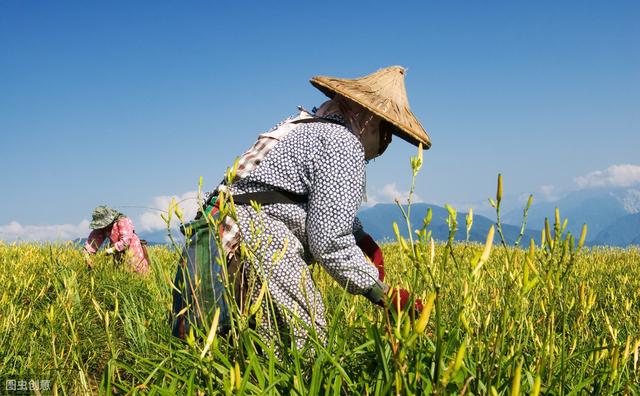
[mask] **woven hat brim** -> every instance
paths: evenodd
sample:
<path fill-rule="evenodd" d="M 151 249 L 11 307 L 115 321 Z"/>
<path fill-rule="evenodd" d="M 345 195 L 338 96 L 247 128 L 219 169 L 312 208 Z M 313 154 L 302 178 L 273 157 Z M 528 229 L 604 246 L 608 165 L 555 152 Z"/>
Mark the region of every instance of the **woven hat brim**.
<path fill-rule="evenodd" d="M 356 97 L 353 93 L 359 89 L 352 89 L 348 90 L 341 87 L 346 86 L 355 87 L 359 85 L 356 81 L 321 76 L 311 78 L 310 83 L 330 98 L 334 97 L 336 93 L 341 95 L 359 104 L 378 116 L 389 122 L 397 128 L 395 135 L 416 146 L 422 143 L 424 149 L 429 149 L 432 144 L 429 136 L 415 116 L 410 110 L 404 112 L 414 126 L 412 127 L 392 117 L 368 103 L 364 103 L 360 98 Z M 367 92 L 369 88 L 362 86 L 360 92 Z"/>

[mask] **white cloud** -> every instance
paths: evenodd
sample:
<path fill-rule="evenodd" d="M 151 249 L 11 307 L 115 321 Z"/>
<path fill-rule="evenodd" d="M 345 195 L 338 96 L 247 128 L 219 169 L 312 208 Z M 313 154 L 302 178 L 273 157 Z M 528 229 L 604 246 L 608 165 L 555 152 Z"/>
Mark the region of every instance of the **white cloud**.
<path fill-rule="evenodd" d="M 10 224 L 0 225 L 0 240 L 11 242 L 20 241 L 63 241 L 86 237 L 89 235 L 89 220 L 82 220 L 78 225 L 71 224 L 49 225 L 23 225 L 13 220 Z"/>
<path fill-rule="evenodd" d="M 588 173 L 587 175 L 576 177 L 574 181 L 580 189 L 598 187 L 627 187 L 635 184 L 640 183 L 640 166 L 629 164 L 620 164 L 618 165 L 613 165 L 604 170 L 600 170 Z"/>
<path fill-rule="evenodd" d="M 368 194 L 367 197 L 366 201 L 362 202 L 362 206 L 365 207 L 370 207 L 374 206 L 379 203 L 381 203 L 375 198 Z"/>
<path fill-rule="evenodd" d="M 633 189 L 629 189 L 624 192 L 622 196 L 618 198 L 623 205 L 624 209 L 629 213 L 633 214 L 640 213 L 640 190 Z"/>
<path fill-rule="evenodd" d="M 404 191 L 398 190 L 395 183 L 391 183 L 383 186 L 383 188 L 377 192 L 368 194 L 367 206 L 372 206 L 378 203 L 390 203 L 395 202 L 396 198 L 400 203 L 406 203 L 409 196 L 409 191 Z M 422 198 L 414 192 L 412 199 L 413 203 L 419 202 L 423 202 Z"/>
<path fill-rule="evenodd" d="M 547 184 L 549 185 L 543 185 L 538 188 L 538 194 L 537 195 L 542 202 L 552 202 L 558 200 L 562 195 L 554 185 Z M 528 200 L 528 194 L 526 198 Z"/>
<path fill-rule="evenodd" d="M 149 207 L 154 208 L 145 212 L 140 216 L 136 226 L 138 230 L 147 232 L 165 229 L 167 226 L 161 215 L 166 217 L 170 204 L 173 198 L 177 202 L 178 206 L 183 213 L 184 221 L 189 221 L 193 219 L 197 212 L 198 206 L 197 191 L 190 191 L 181 195 L 159 196 L 153 198 Z M 175 214 L 172 219 L 172 226 L 177 226 L 178 223 Z"/>
<path fill-rule="evenodd" d="M 494 213 L 495 209 L 490 206 L 488 200 L 483 201 L 471 202 L 454 202 L 448 205 L 455 209 L 459 212 L 463 212 L 467 213 L 471 209 L 477 214 L 490 213 Z"/>
<path fill-rule="evenodd" d="M 0 240 L 9 242 L 20 241 L 64 241 L 87 237 L 90 231 L 89 226 L 89 220 L 84 220 L 78 224 L 36 225 L 23 225 L 15 221 L 0 226 Z M 134 223 L 137 231 L 148 232 L 166 229 L 166 224 L 160 215 L 166 215 L 172 199 L 175 199 L 186 221 L 192 220 L 197 212 L 197 192 L 191 191 L 180 195 L 160 196 L 152 198 L 151 203 L 146 207 L 151 208 L 142 213 Z M 173 214 L 172 226 L 178 226 L 177 218 Z"/>

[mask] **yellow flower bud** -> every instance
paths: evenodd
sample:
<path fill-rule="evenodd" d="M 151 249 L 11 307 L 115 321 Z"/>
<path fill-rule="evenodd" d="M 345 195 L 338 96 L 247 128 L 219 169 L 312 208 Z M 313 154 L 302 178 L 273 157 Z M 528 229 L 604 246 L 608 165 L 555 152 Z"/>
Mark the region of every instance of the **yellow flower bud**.
<path fill-rule="evenodd" d="M 460 346 L 456 355 L 455 364 L 454 362 L 453 372 L 457 372 L 462 366 L 465 353 L 466 349 L 466 340 L 463 340 L 462 344 Z"/>
<path fill-rule="evenodd" d="M 432 292 L 428 297 L 422 310 L 419 317 L 414 326 L 414 332 L 417 334 L 422 334 L 426 328 L 429 320 L 431 311 L 432 311 L 433 307 L 437 294 L 436 292 Z"/>
<path fill-rule="evenodd" d="M 583 247 L 587 233 L 587 223 L 583 224 L 581 233 L 578 244 L 578 250 L 579 250 Z"/>
<path fill-rule="evenodd" d="M 516 396 L 520 395 L 521 377 L 521 373 L 523 361 L 521 360 L 516 367 L 512 383 L 511 392 L 511 396 Z"/>
<path fill-rule="evenodd" d="M 533 388 L 531 394 L 531 396 L 538 396 L 540 392 L 541 386 L 541 378 L 538 374 L 535 379 L 534 381 Z"/>
<path fill-rule="evenodd" d="M 551 237 L 550 227 L 548 218 L 545 218 L 545 228 L 544 228 L 546 240 L 548 241 L 549 245 L 549 246 L 553 247 L 553 240 Z"/>
<path fill-rule="evenodd" d="M 236 386 L 236 390 L 240 390 L 241 383 L 242 377 L 241 378 L 240 368 L 238 362 L 235 362 L 235 366 L 234 368 L 235 374 L 235 378 L 236 382 L 235 384 Z"/>

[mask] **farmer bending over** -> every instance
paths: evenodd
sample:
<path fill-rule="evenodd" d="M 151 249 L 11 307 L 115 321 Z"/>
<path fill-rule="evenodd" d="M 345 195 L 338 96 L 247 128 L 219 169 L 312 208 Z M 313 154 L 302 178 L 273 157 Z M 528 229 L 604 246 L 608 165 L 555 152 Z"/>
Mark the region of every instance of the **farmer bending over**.
<path fill-rule="evenodd" d="M 207 210 L 217 214 L 218 197 L 221 193 L 232 194 L 236 209 L 237 221 L 228 216 L 223 220 L 221 239 L 225 255 L 233 260 L 241 242 L 251 253 L 241 264 L 260 284 L 248 293 L 251 305 L 259 299 L 261 286 L 265 282 L 273 309 L 265 297 L 261 303 L 262 315 L 256 326 L 267 341 L 292 330 L 298 347 L 304 345 L 308 327 L 313 327 L 322 338 L 327 326 L 323 301 L 311 275 L 309 264 L 317 261 L 348 293 L 362 295 L 376 305 L 404 307 L 412 298 L 407 290 L 394 289 L 392 301 L 387 301 L 389 286 L 385 284 L 382 251 L 370 236 L 364 232 L 356 213 L 365 195 L 365 163 L 383 153 L 395 135 L 415 145 L 421 144 L 428 149 L 431 144 L 428 135 L 410 110 L 404 84 L 404 68 L 396 66 L 383 69 L 361 78 L 349 79 L 314 77 L 310 82 L 331 99 L 310 113 L 302 110 L 299 114 L 284 121 L 268 132 L 260 135 L 257 141 L 238 161 L 235 177 L 219 186 L 209 199 Z M 183 337 L 186 328 L 184 315 L 175 315 L 173 334 Z M 180 293 L 174 293 L 174 315 L 186 307 Z M 193 271 L 190 258 L 185 258 L 176 278 L 178 284 L 181 271 Z M 261 211 L 256 211 L 250 204 L 251 200 L 261 203 Z M 291 324 L 292 316 L 303 322 L 303 326 Z M 414 302 L 417 309 L 421 309 L 421 303 L 417 298 Z"/>
<path fill-rule="evenodd" d="M 144 247 L 135 232 L 133 224 L 131 220 L 123 214 L 106 206 L 98 206 L 93 211 L 90 226 L 92 230 L 84 247 L 85 254 L 85 258 L 90 268 L 92 265 L 89 255 L 95 254 L 102 244 L 104 240 L 108 237 L 110 242 L 109 247 L 104 250 L 108 255 L 112 255 L 119 264 L 125 263 L 132 270 L 141 273 L 147 273 L 149 269 L 149 260 Z"/>

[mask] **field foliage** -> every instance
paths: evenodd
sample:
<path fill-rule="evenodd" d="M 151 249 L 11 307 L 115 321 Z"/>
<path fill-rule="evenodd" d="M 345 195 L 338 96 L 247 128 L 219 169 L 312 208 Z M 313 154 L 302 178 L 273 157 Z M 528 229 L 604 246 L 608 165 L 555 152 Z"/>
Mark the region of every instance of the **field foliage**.
<path fill-rule="evenodd" d="M 313 274 L 327 306 L 328 333 L 325 341 L 311 331 L 306 348 L 298 351 L 293 343 L 266 344 L 252 329 L 251 320 L 257 309 L 236 316 L 233 330 L 225 336 L 216 333 L 215 321 L 183 341 L 171 338 L 168 320 L 171 307 L 172 282 L 178 258 L 177 249 L 162 247 L 151 248 L 152 272 L 145 277 L 114 266 L 109 257 L 99 255 L 89 270 L 77 245 L 0 244 L 0 380 L 47 379 L 55 394 L 117 393 L 182 394 L 462 394 L 489 395 L 548 394 L 640 394 L 640 249 L 583 248 L 584 235 L 575 238 L 564 231 L 567 223 L 556 210 L 554 219 L 545 222 L 541 245 L 523 241 L 524 248 L 501 243 L 500 208 L 502 181 L 500 177 L 496 198 L 491 200 L 498 218 L 484 245 L 452 240 L 456 232 L 469 234 L 474 222 L 471 214 L 465 224 L 457 225 L 455 210 L 449 207 L 450 240 L 435 243 L 429 233 L 430 214 L 421 225 L 394 224 L 398 242 L 384 245 L 387 283 L 412 290 L 426 305 L 420 316 L 406 311 L 397 315 L 358 296 L 348 295 L 315 264 Z M 408 241 L 400 237 L 399 226 L 411 230 Z M 415 178 L 420 158 L 411 159 Z M 410 207 L 399 208 L 408 219 Z"/>
<path fill-rule="evenodd" d="M 435 261 L 446 261 L 445 265 L 432 264 L 438 292 L 435 306 L 425 330 L 416 331 L 417 321 L 387 319 L 382 310 L 361 297 L 348 296 L 319 270 L 317 283 L 326 299 L 331 327 L 327 347 L 317 346 L 317 357 L 307 359 L 295 352 L 281 359 L 261 351 L 265 347 L 249 329 L 237 340 L 215 339 L 204 354 L 208 339 L 191 340 L 189 345 L 174 340 L 169 336 L 168 317 L 171 302 L 169 280 L 174 270 L 177 255 L 163 247 L 152 248 L 153 272 L 147 279 L 114 267 L 107 257 L 100 257 L 98 267 L 89 272 L 78 249 L 69 245 L 0 245 L 0 283 L 3 287 L 0 309 L 0 379 L 48 379 L 61 395 L 103 391 L 165 393 L 296 393 L 374 394 L 430 392 L 480 394 L 517 394 L 516 390 L 554 394 L 587 392 L 606 394 L 639 392 L 638 350 L 640 341 L 640 252 L 636 249 L 597 249 L 576 253 L 567 276 L 561 277 L 567 264 L 552 263 L 549 252 L 536 251 L 531 265 L 528 250 L 496 248 L 475 278 L 470 263 L 483 250 L 483 246 L 461 243 L 448 248 L 445 244 L 434 245 Z M 434 290 L 431 283 L 423 280 L 429 260 L 421 267 L 414 267 L 399 244 L 384 245 L 389 283 L 409 287 L 419 271 L 416 293 L 426 302 Z M 550 272 L 549 265 L 558 265 L 561 272 Z"/>

